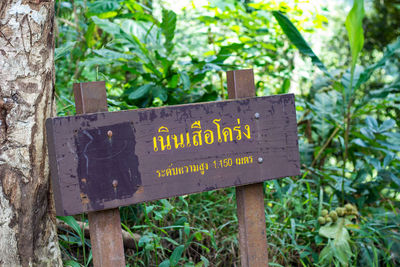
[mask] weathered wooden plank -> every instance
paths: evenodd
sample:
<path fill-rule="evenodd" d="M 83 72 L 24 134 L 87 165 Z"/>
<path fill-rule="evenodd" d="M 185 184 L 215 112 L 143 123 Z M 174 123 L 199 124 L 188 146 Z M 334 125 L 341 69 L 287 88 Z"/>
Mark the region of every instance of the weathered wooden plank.
<path fill-rule="evenodd" d="M 268 266 L 268 248 L 266 236 L 266 227 L 264 201 L 263 183 L 252 184 L 236 187 L 236 192 L 237 212 L 239 228 L 239 243 L 241 259 L 241 266 L 244 267 Z M 255 95 L 254 78 L 253 69 L 228 71 L 227 76 L 228 94 L 229 98 L 235 98 L 250 97 Z"/>
<path fill-rule="evenodd" d="M 116 208 L 106 210 L 93 212 L 89 212 L 88 214 L 90 237 L 92 247 L 93 263 L 94 267 L 125 267 L 125 259 L 123 242 L 119 209 Z"/>
<path fill-rule="evenodd" d="M 94 267 L 106 267 L 110 266 L 121 267 L 125 266 L 125 260 L 122 233 L 120 218 L 119 208 L 115 208 L 102 211 L 89 212 L 88 217 L 90 228 L 90 238 L 92 246 L 93 263 Z M 91 82 L 87 83 L 78 83 L 74 84 L 74 93 L 76 110 L 77 114 L 91 113 L 96 112 L 103 112 L 108 110 L 106 93 L 105 82 Z M 92 176 L 92 180 L 97 180 L 97 176 Z"/>
<path fill-rule="evenodd" d="M 107 209 L 130 204 L 220 188 L 255 183 L 270 179 L 299 174 L 299 159 L 294 98 L 292 94 L 274 96 L 146 109 L 103 113 L 88 114 L 79 116 L 50 118 L 46 124 L 49 141 L 49 153 L 56 159 L 51 162 L 52 175 L 58 196 L 57 215 L 76 214 L 88 211 Z"/>

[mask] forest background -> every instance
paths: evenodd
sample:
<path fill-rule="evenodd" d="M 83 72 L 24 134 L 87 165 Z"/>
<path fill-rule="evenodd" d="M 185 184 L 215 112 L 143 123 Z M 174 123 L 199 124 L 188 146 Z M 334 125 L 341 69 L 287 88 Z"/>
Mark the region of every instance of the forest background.
<path fill-rule="evenodd" d="M 285 1 L 214 0 L 210 1 L 86 0 L 62 1 L 56 2 L 56 91 L 58 116 L 75 114 L 72 87 L 73 82 L 105 80 L 110 111 L 227 99 L 225 70 L 254 68 L 257 96 L 295 92 L 302 176 L 264 182 L 267 239 L 269 243 L 270 266 L 400 266 L 400 130 L 400 2 L 396 0 L 312 1 L 289 0 Z M 127 266 L 239 266 L 237 223 L 234 188 L 220 190 L 162 200 L 120 208 L 122 228 L 137 239 L 136 249 L 126 249 Z M 66 266 L 91 266 L 90 242 L 77 222 L 87 223 L 86 215 L 72 217 L 58 217 L 70 227 L 59 227 L 59 240 Z"/>

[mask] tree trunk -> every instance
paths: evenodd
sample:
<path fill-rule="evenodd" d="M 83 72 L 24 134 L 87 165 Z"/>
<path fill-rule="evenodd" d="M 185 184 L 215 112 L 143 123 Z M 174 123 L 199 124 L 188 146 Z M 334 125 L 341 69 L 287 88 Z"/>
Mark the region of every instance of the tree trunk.
<path fill-rule="evenodd" d="M 54 210 L 50 190 L 46 140 L 44 123 L 46 118 L 54 115 L 54 38 L 53 34 L 54 18 L 54 0 L 0 0 L 0 140 L 1 144 L 0 161 L 0 266 L 62 266 L 55 224 Z"/>

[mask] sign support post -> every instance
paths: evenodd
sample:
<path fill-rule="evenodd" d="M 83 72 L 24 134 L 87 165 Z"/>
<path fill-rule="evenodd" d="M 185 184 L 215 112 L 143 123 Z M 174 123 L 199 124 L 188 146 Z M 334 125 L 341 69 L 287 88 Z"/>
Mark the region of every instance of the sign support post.
<path fill-rule="evenodd" d="M 125 261 L 120 216 L 119 208 L 113 208 L 113 209 L 91 212 L 88 213 L 88 217 L 90 229 L 90 236 L 92 248 L 93 264 L 96 267 L 105 267 L 110 266 L 121 267 L 125 266 Z M 105 82 L 90 82 L 88 83 L 78 83 L 74 84 L 74 91 L 76 110 L 77 114 L 91 113 L 108 111 Z"/>
<path fill-rule="evenodd" d="M 239 228 L 239 246 L 241 258 L 241 266 L 245 267 L 268 266 L 268 248 L 266 236 L 266 227 L 264 201 L 263 183 L 252 184 L 236 187 L 237 212 Z M 243 70 L 227 71 L 227 77 L 228 97 L 231 99 L 250 97 L 255 97 L 254 75 L 252 68 Z M 257 160 L 262 161 L 262 157 Z"/>

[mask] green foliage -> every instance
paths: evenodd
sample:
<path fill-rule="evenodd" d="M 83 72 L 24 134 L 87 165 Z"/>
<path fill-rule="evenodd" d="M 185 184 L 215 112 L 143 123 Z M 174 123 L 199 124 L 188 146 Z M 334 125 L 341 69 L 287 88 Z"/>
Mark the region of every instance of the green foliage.
<path fill-rule="evenodd" d="M 328 265 L 333 262 L 337 265 L 349 266 L 351 260 L 354 255 L 352 251 L 350 243 L 351 241 L 350 235 L 347 227 L 358 227 L 358 225 L 354 225 L 351 220 L 355 219 L 358 214 L 358 212 L 354 206 L 350 204 L 346 204 L 345 207 L 339 207 L 329 212 L 325 209 L 321 211 L 321 217 L 317 219 L 321 226 L 319 230 L 319 235 L 328 239 L 328 241 L 326 245 L 320 253 L 319 258 L 319 263 L 322 265 Z"/>
<path fill-rule="evenodd" d="M 278 24 L 274 22 L 272 11 L 277 10 L 284 12 L 290 12 L 294 15 L 296 24 L 301 27 L 309 20 L 317 27 L 318 24 L 322 24 L 323 16 L 317 16 L 309 18 L 302 17 L 303 12 L 299 7 L 296 1 L 287 1 L 283 2 L 275 1 L 256 1 L 247 3 L 247 1 L 211 1 L 206 7 L 207 13 L 199 16 L 199 20 L 208 28 L 207 37 L 208 44 L 212 47 L 213 51 L 204 52 L 207 56 L 217 56 L 222 53 L 225 47 L 235 46 L 225 53 L 230 58 L 226 61 L 231 64 L 230 69 L 239 68 L 253 68 L 259 81 L 256 86 L 259 95 L 267 95 L 277 93 L 287 93 L 281 83 L 284 78 L 289 82 L 294 67 L 292 59 L 293 57 L 293 48 L 288 46 L 280 32 L 280 28 Z M 314 28 L 310 27 L 305 30 L 312 32 Z M 286 91 L 290 88 L 286 87 Z M 303 23 L 298 22 L 302 20 Z"/>
<path fill-rule="evenodd" d="M 218 251 L 225 248 L 223 244 L 233 242 L 234 233 L 232 233 L 231 222 L 233 214 L 232 196 L 233 191 L 229 190 L 226 194 L 219 195 L 212 192 L 207 192 L 202 194 L 173 198 L 169 200 L 165 199 L 151 203 L 146 203 L 139 206 L 141 210 L 140 212 L 129 207 L 121 208 L 122 226 L 129 232 L 140 232 L 141 237 L 138 243 L 139 251 L 127 260 L 134 262 L 136 266 L 147 266 L 151 265 L 170 266 L 181 266 L 186 264 L 188 266 L 209 266 L 209 256 L 212 252 L 217 257 L 211 262 L 223 264 L 231 256 L 224 251 Z M 213 216 L 214 210 L 221 210 L 222 216 Z M 231 206 L 229 209 L 223 210 L 227 202 Z M 137 219 L 136 223 L 131 220 L 136 217 Z M 213 225 L 212 229 L 204 225 Z M 218 230 L 218 239 L 215 235 Z M 199 223 L 193 224 L 194 221 Z"/>
<path fill-rule="evenodd" d="M 61 1 L 57 7 L 61 15 L 60 22 L 71 21 L 75 21 L 74 26 L 70 29 L 71 22 L 66 23 L 60 27 L 61 32 L 59 39 L 65 43 L 56 50 L 56 58 L 59 66 L 68 66 L 57 71 L 57 93 L 63 97 L 59 103 L 65 107 L 58 107 L 61 115 L 72 111 L 70 89 L 73 82 L 105 79 L 108 87 L 109 103 L 112 109 L 122 109 L 183 103 L 216 99 L 218 95 L 210 83 L 208 72 L 213 71 L 208 67 L 211 63 L 217 66 L 223 64 L 226 58 L 218 57 L 216 61 L 196 58 L 192 56 L 190 62 L 182 62 L 180 52 L 176 51 L 174 40 L 177 17 L 173 11 L 163 9 L 161 22 L 135 1 L 94 1 L 85 6 L 83 1 L 76 1 L 74 9 L 70 13 L 70 5 Z M 73 73 L 72 79 L 65 72 Z"/>
<path fill-rule="evenodd" d="M 294 25 L 290 21 L 285 15 L 278 11 L 273 11 L 272 13 L 278 22 L 284 32 L 289 39 L 296 47 L 303 54 L 310 57 L 313 63 L 322 71 L 329 76 L 330 75 L 324 64 L 321 61 L 315 54 Z"/>
<path fill-rule="evenodd" d="M 336 261 L 340 264 L 334 264 L 339 265 L 348 266 L 350 262 L 353 255 L 350 244 L 350 236 L 348 231 L 345 226 L 351 223 L 351 222 L 344 218 L 339 218 L 337 222 L 329 225 L 324 226 L 319 229 L 319 235 L 320 235 L 329 239 L 327 244 L 324 248 L 320 253 L 319 258 L 319 262 L 323 265 L 328 265 L 332 262 Z"/>
<path fill-rule="evenodd" d="M 356 226 L 345 218 L 339 218 L 336 223 L 330 215 L 324 215 L 318 219 L 320 224 L 328 224 L 320 228 L 319 234 L 329 239 L 319 254 L 319 263 L 323 266 L 348 266 L 356 262 L 367 262 L 372 259 L 376 266 L 382 264 L 394 266 L 400 259 L 396 253 L 394 257 L 388 257 L 386 253 L 395 253 L 391 248 L 386 248 L 384 255 L 378 255 L 376 246 L 381 246 L 386 242 L 382 238 L 382 233 L 372 232 L 367 227 L 372 224 L 373 218 L 376 214 L 369 214 L 368 209 L 369 205 L 382 205 L 381 199 L 382 195 L 398 203 L 399 177 L 400 162 L 398 145 L 399 130 L 394 119 L 395 114 L 386 111 L 395 108 L 395 102 L 386 99 L 389 95 L 394 99 L 399 97 L 390 93 L 398 92 L 398 81 L 399 77 L 382 89 L 371 90 L 368 83 L 374 72 L 386 65 L 400 49 L 399 45 L 400 39 L 388 47 L 379 61 L 366 67 L 355 65 L 363 43 L 362 31 L 363 3 L 356 0 L 346 20 L 346 26 L 349 32 L 350 45 L 352 52 L 352 61 L 349 69 L 345 68 L 335 77 L 327 74 L 328 78 L 313 86 L 310 97 L 306 98 L 305 107 L 301 109 L 301 119 L 300 124 L 314 125 L 314 129 L 307 127 L 299 131 L 304 133 L 304 144 L 315 147 L 314 157 L 308 157 L 303 154 L 303 163 L 311 172 L 320 177 L 321 186 L 328 188 L 327 193 L 333 193 L 331 201 L 341 203 L 345 201 L 355 202 L 365 216 Z M 298 36 L 293 34 L 293 26 L 287 26 L 291 23 L 279 13 L 278 19 L 284 22 L 284 31 L 292 42 L 300 49 L 304 46 L 304 42 Z M 368 232 L 373 238 L 373 247 L 365 251 L 365 239 L 360 239 Z M 397 248 L 400 239 L 398 233 L 391 231 L 392 243 Z M 396 223 L 388 223 L 385 227 L 396 228 L 400 226 Z M 313 58 L 314 54 L 303 53 Z M 374 212 L 381 212 L 385 209 L 379 209 Z M 355 231 L 351 236 L 349 229 Z M 394 217 L 397 211 L 393 209 Z M 386 95 L 385 90 L 390 90 Z M 371 112 L 376 116 L 370 116 Z M 304 149 L 303 153 L 309 153 Z M 319 67 L 318 61 L 315 65 Z"/>
<path fill-rule="evenodd" d="M 167 10 L 163 9 L 162 12 L 162 21 L 161 26 L 162 32 L 165 37 L 165 42 L 164 46 L 166 47 L 167 51 L 167 52 L 171 52 L 174 44 L 172 42 L 173 39 L 175 34 L 176 22 L 176 14 L 172 11 Z"/>
<path fill-rule="evenodd" d="M 349 38 L 350 47 L 352 58 L 352 62 L 351 67 L 353 72 L 357 62 L 358 56 L 363 47 L 364 41 L 364 37 L 363 32 L 362 23 L 364 16 L 364 0 L 354 0 L 353 6 L 346 19 L 345 23 Z"/>
<path fill-rule="evenodd" d="M 365 33 L 365 44 L 364 46 L 367 51 L 381 50 L 389 44 L 393 42 L 397 39 L 400 34 L 400 6 L 398 0 L 386 0 L 383 2 L 379 0 L 373 0 L 371 4 L 373 8 L 373 12 L 367 12 L 364 22 L 364 28 L 368 29 Z"/>
<path fill-rule="evenodd" d="M 58 219 L 66 223 L 73 231 L 66 229 L 62 229 L 63 233 L 58 235 L 60 241 L 61 248 L 63 252 L 67 259 L 65 260 L 64 265 L 74 267 L 79 266 L 83 266 L 87 267 L 91 262 L 92 258 L 92 254 L 90 250 L 89 256 L 86 255 L 86 250 L 91 247 L 90 243 L 85 239 L 84 230 L 80 228 L 80 227 L 75 218 L 71 216 L 59 216 Z M 71 253 L 75 249 L 76 253 Z M 82 251 L 82 255 L 80 255 L 80 251 Z M 82 265 L 78 263 L 81 261 Z"/>
<path fill-rule="evenodd" d="M 58 32 L 56 55 L 56 93 L 59 115 L 73 114 L 72 82 L 106 80 L 109 110 L 117 110 L 225 99 L 224 71 L 237 68 L 255 68 L 257 95 L 285 93 L 296 89 L 297 116 L 302 168 L 302 176 L 266 182 L 264 186 L 270 266 L 400 266 L 400 215 L 400 154 L 400 83 L 399 68 L 400 42 L 399 38 L 384 49 L 367 52 L 363 50 L 363 31 L 364 1 L 355 0 L 343 26 L 348 32 L 349 44 L 331 48 L 330 54 L 339 51 L 334 57 L 349 59 L 328 61 L 323 53 L 317 56 L 315 43 L 311 42 L 314 29 L 326 25 L 326 12 L 305 14 L 300 1 L 210 1 L 202 8 L 178 14 L 161 6 L 159 10 L 152 10 L 148 1 L 120 0 L 87 1 L 77 0 L 73 2 L 56 1 Z M 127 250 L 127 266 L 239 266 L 236 211 L 234 188 L 220 190 L 139 204 L 120 208 L 122 225 L 127 232 L 141 234 L 136 250 Z M 60 230 L 59 237 L 65 264 L 87 266 L 91 263 L 90 244 L 85 238 L 74 217 L 61 217 L 74 231 Z M 304 85 L 310 84 L 309 88 L 296 88 L 299 83 L 293 79 L 296 49 L 322 72 L 303 75 Z"/>

